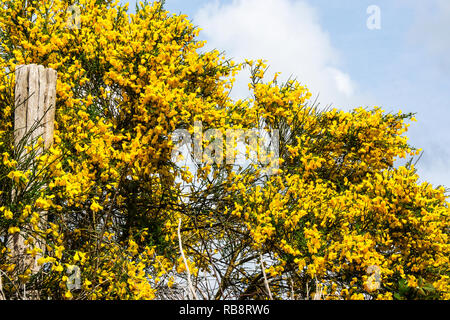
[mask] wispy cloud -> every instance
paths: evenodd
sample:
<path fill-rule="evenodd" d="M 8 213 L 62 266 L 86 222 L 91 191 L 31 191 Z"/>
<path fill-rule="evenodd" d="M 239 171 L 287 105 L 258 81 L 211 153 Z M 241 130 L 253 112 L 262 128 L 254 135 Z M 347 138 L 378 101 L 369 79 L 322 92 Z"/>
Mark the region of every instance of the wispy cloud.
<path fill-rule="evenodd" d="M 338 50 L 332 46 L 328 33 L 322 28 L 315 8 L 304 1 L 280 0 L 233 0 L 225 3 L 217 1 L 207 4 L 198 10 L 194 20 L 203 30 L 203 35 L 208 41 L 208 48 L 215 48 L 226 51 L 228 57 L 232 57 L 238 61 L 242 61 L 246 58 L 255 59 L 261 58 L 267 60 L 273 72 L 281 72 L 283 80 L 293 76 L 309 87 L 314 96 L 319 95 L 319 101 L 324 105 L 332 104 L 337 107 L 347 109 L 362 101 L 357 95 L 357 86 L 348 73 L 340 67 L 340 58 Z M 248 95 L 247 89 L 248 76 L 238 78 L 234 94 L 237 96 Z"/>

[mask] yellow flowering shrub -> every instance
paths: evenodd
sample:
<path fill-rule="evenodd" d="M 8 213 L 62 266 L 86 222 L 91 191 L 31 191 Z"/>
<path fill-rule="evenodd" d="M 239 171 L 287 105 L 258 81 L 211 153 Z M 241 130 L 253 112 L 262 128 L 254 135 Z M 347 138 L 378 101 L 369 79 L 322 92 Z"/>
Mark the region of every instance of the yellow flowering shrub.
<path fill-rule="evenodd" d="M 4 295 L 10 299 L 26 298 L 19 288 L 24 285 L 30 296 L 43 299 L 139 299 L 172 298 L 188 283 L 187 274 L 196 280 L 196 295 L 205 298 L 266 298 L 266 283 L 275 298 L 378 299 L 449 298 L 449 211 L 445 188 L 434 188 L 428 183 L 420 183 L 411 160 L 421 152 L 408 145 L 405 133 L 413 114 L 387 114 L 381 108 L 319 111 L 310 101 L 311 93 L 297 81 L 277 82 L 277 75 L 268 82 L 265 78 L 266 63 L 261 60 L 236 64 L 217 51 L 202 51 L 204 42 L 197 40 L 199 30 L 185 16 L 168 13 L 160 2 L 138 5 L 134 14 L 129 13 L 127 6 L 109 0 L 49 1 L 4 0 L 0 6 L 0 265 Z M 172 132 L 181 128 L 196 136 L 195 123 L 201 123 L 203 131 L 214 129 L 224 136 L 229 129 L 279 131 L 279 150 L 278 169 L 270 176 L 260 165 L 236 166 L 202 161 L 192 170 L 172 160 Z M 14 145 L 14 70 L 20 64 L 38 64 L 58 71 L 54 144 L 42 153 L 36 153 L 43 143 Z M 249 69 L 251 97 L 236 101 L 229 97 L 236 73 L 242 69 Z M 23 236 L 26 253 L 18 259 L 11 248 L 12 238 Z M 410 159 L 404 167 L 394 165 L 398 158 Z M 201 285 L 215 278 L 216 289 Z M 79 9 L 80 16 L 73 17 L 73 4 Z M 26 262 L 35 260 L 38 271 Z M 208 148 L 205 140 L 200 147 Z"/>

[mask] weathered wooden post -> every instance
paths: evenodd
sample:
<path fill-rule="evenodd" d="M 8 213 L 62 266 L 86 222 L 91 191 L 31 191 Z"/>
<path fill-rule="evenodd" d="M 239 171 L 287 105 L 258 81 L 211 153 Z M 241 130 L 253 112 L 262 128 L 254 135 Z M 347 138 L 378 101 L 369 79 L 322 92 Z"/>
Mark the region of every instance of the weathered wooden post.
<path fill-rule="evenodd" d="M 16 105 L 15 114 L 15 140 L 17 144 L 32 127 L 38 125 L 37 129 L 33 131 L 30 137 L 30 143 L 35 139 L 40 136 L 44 139 L 46 149 L 53 141 L 54 119 L 55 113 L 56 85 L 57 73 L 55 70 L 39 65 L 32 64 L 30 65 L 20 65 L 16 67 L 15 105 Z"/>
<path fill-rule="evenodd" d="M 15 90 L 15 111 L 14 118 L 15 146 L 17 150 L 20 143 L 24 145 L 30 146 L 36 142 L 39 137 L 42 137 L 44 141 L 44 147 L 47 148 L 52 144 L 53 140 L 55 109 L 57 72 L 55 70 L 39 65 L 32 64 L 30 65 L 17 65 L 15 72 L 16 79 Z M 38 272 L 39 268 L 37 264 L 37 259 L 43 254 L 39 254 L 34 258 L 26 254 L 26 247 L 25 243 L 26 235 L 21 232 L 13 235 L 13 239 L 10 245 L 11 252 L 13 257 L 18 258 L 19 263 L 26 268 L 30 268 L 32 273 Z M 46 214 L 42 211 L 40 223 L 43 227 L 46 223 Z M 38 243 L 37 246 L 44 252 L 45 248 L 45 244 L 37 239 Z M 26 151 L 22 151 L 18 158 L 21 159 Z M 35 154 L 40 155 L 41 149 Z M 26 141 L 22 140 L 26 137 Z"/>

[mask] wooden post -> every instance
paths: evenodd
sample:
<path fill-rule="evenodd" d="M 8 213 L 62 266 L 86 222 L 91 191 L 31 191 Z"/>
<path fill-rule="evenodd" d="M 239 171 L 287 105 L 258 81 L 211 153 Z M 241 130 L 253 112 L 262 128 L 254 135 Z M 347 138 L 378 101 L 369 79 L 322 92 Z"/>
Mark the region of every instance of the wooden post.
<path fill-rule="evenodd" d="M 32 64 L 30 65 L 20 65 L 16 67 L 15 105 L 16 105 L 15 114 L 15 140 L 16 145 L 32 127 L 38 125 L 37 129 L 33 131 L 28 142 L 29 143 L 40 136 L 44 139 L 46 149 L 53 143 L 53 137 L 55 110 L 56 84 L 57 74 L 55 70 L 38 65 Z"/>
<path fill-rule="evenodd" d="M 16 77 L 15 94 L 15 112 L 14 116 L 15 144 L 16 149 L 20 142 L 25 146 L 30 146 L 36 142 L 39 137 L 44 138 L 44 147 L 47 148 L 52 144 L 53 140 L 55 109 L 57 72 L 53 70 L 40 65 L 30 64 L 32 65 L 17 65 L 15 72 Z M 36 273 L 39 269 L 37 263 L 37 259 L 43 254 L 40 254 L 34 258 L 26 254 L 26 247 L 24 242 L 26 238 L 24 232 L 15 233 L 10 244 L 12 255 L 25 268 L 30 268 L 32 273 Z M 46 213 L 42 211 L 40 224 L 45 227 L 46 221 Z M 45 249 L 45 244 L 38 239 L 37 245 L 43 252 Z M 19 157 L 19 163 L 24 154 L 24 150 Z M 37 151 L 38 156 L 42 149 Z M 26 137 L 26 141 L 22 140 Z"/>

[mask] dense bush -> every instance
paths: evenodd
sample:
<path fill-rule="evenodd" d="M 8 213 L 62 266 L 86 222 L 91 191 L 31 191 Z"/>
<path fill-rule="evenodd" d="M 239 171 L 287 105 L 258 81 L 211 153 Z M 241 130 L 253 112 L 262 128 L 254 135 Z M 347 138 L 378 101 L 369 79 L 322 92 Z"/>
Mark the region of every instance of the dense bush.
<path fill-rule="evenodd" d="M 217 51 L 200 51 L 204 43 L 196 39 L 199 31 L 185 16 L 169 14 L 159 2 L 138 5 L 135 14 L 130 14 L 127 7 L 104 0 L 86 0 L 74 1 L 80 10 L 80 28 L 66 23 L 73 18 L 68 1 L 56 0 L 49 1 L 3 0 L 0 7 L 0 273 L 2 288 L 0 295 L 8 299 L 26 298 L 26 294 L 43 299 L 171 299 L 186 296 L 187 270 L 198 298 L 296 298 L 351 299 L 374 298 L 383 299 L 449 299 L 449 210 L 444 187 L 434 188 L 428 183 L 420 184 L 411 160 L 419 151 L 409 146 L 404 135 L 413 114 L 388 114 L 379 108 L 350 111 L 318 110 L 310 100 L 308 89 L 294 80 L 279 84 L 276 77 L 267 82 L 264 78 L 266 66 L 262 60 L 236 64 Z M 174 146 L 171 134 L 177 129 L 185 129 L 194 134 L 195 121 L 201 121 L 204 131 L 213 128 L 224 134 L 229 129 L 279 130 L 279 170 L 270 176 L 260 165 L 241 166 L 203 162 L 192 172 L 171 157 Z M 58 71 L 56 116 L 54 145 L 36 158 L 28 145 L 28 156 L 20 158 L 20 148 L 14 146 L 14 71 L 17 65 L 33 63 L 52 68 Z M 251 97 L 236 101 L 229 97 L 236 73 L 249 68 Z M 20 233 L 26 241 L 28 258 L 17 259 L 10 247 L 13 236 Z M 81 272 L 81 287 L 70 291 L 67 285 L 74 264 Z M 37 273 L 26 262 L 35 256 L 40 267 Z M 394 166 L 397 158 L 410 159 L 405 166 Z M 40 223 L 44 212 L 48 223 Z M 41 253 L 39 240 L 46 243 Z"/>

